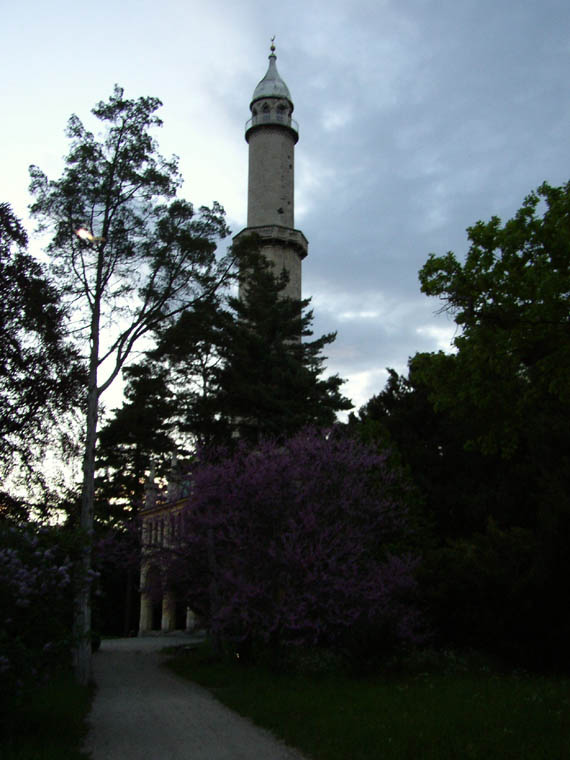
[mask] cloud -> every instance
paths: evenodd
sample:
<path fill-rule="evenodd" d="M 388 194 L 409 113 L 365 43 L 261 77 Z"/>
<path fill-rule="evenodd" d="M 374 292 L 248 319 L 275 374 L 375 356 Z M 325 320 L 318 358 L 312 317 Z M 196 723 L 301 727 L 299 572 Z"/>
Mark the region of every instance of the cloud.
<path fill-rule="evenodd" d="M 303 293 L 314 298 L 315 332 L 339 331 L 330 351 L 329 368 L 348 378 L 355 395 L 380 391 L 387 365 L 404 372 L 408 357 L 421 350 L 449 350 L 455 324 L 445 315 L 434 315 L 438 305 L 420 293 L 417 273 L 431 252 L 455 251 L 460 259 L 467 249 L 465 227 L 496 214 L 506 220 L 516 212 L 526 194 L 545 179 L 556 185 L 568 180 L 570 104 L 567 72 L 570 5 L 562 0 L 498 3 L 494 0 L 428 2 L 385 0 L 302 0 L 270 5 L 259 0 L 184 5 L 172 0 L 161 3 L 111 4 L 109 0 L 79 8 L 69 0 L 54 0 L 47 10 L 38 8 L 32 19 L 25 4 L 6 6 L 0 37 L 11 72 L 2 81 L 3 101 L 10 105 L 0 126 L 1 143 L 5 148 L 2 177 L 4 199 L 15 201 L 19 213 L 27 207 L 27 164 L 36 163 L 56 176 L 67 148 L 62 131 L 72 111 L 87 119 L 94 103 L 108 95 L 115 81 L 125 85 L 129 96 L 153 94 L 164 100 L 164 127 L 157 135 L 162 152 L 180 154 L 185 197 L 199 204 L 219 200 L 226 208 L 234 233 L 246 225 L 247 147 L 242 135 L 252 93 L 266 70 L 270 36 L 277 34 L 278 69 L 291 90 L 301 131 L 296 151 L 296 225 L 309 238 L 309 255 L 303 265 Z"/>

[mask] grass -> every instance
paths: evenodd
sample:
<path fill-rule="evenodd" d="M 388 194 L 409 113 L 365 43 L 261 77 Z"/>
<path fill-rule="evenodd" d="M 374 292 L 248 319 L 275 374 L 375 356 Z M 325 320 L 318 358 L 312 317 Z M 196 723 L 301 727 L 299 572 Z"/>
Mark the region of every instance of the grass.
<path fill-rule="evenodd" d="M 266 668 L 213 659 L 205 647 L 175 656 L 168 664 L 175 672 L 208 688 L 220 701 L 264 727 L 315 760 L 427 760 L 511 758 L 515 760 L 564 760 L 570 757 L 570 680 L 518 674 L 506 674 L 477 666 L 450 671 L 354 678 L 340 674 L 304 676 L 272 672 Z"/>
<path fill-rule="evenodd" d="M 86 718 L 90 708 L 92 692 L 89 688 L 77 686 L 70 675 L 61 675 L 46 684 L 35 689 L 24 702 L 2 716 L 0 742 L 0 760 L 86 760 L 89 756 L 80 750 L 87 731 Z"/>

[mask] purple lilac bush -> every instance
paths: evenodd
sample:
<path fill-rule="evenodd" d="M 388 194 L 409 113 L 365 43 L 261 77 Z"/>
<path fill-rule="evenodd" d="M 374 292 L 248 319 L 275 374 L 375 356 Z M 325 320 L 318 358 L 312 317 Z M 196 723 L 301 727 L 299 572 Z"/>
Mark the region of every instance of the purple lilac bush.
<path fill-rule="evenodd" d="M 226 640 L 350 649 L 350 641 L 374 638 L 374 646 L 392 647 L 418 640 L 419 618 L 414 598 L 416 589 L 414 574 L 419 560 L 407 551 L 411 529 L 405 502 L 406 492 L 398 472 L 388 466 L 388 455 L 355 440 L 310 430 L 302 432 L 283 443 L 267 440 L 252 450 L 241 444 L 232 454 L 198 461 L 192 471 L 192 496 L 187 500 L 184 562 L 178 561 L 178 575 L 183 574 L 189 605 L 201 613 L 211 631 Z"/>
<path fill-rule="evenodd" d="M 1 521 L 0 526 L 0 638 L 0 705 L 4 700 L 15 698 L 68 658 L 71 616 L 70 611 L 71 561 L 65 549 L 58 540 L 55 529 L 42 528 L 29 524 L 17 525 Z"/>

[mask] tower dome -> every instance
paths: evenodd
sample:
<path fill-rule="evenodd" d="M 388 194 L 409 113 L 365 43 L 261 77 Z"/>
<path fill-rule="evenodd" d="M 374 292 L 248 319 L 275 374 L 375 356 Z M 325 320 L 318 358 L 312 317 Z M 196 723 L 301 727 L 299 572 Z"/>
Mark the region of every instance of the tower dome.
<path fill-rule="evenodd" d="M 276 64 L 275 46 L 272 42 L 269 58 L 269 66 L 265 75 L 255 88 L 250 107 L 258 100 L 265 98 L 285 98 L 291 103 L 291 112 L 293 109 L 293 104 L 289 90 L 287 86 L 279 74 Z"/>
<path fill-rule="evenodd" d="M 294 106 L 288 87 L 279 74 L 276 64 L 275 46 L 272 40 L 268 71 L 255 88 L 250 105 L 250 109 L 252 116 L 245 124 L 245 138 L 249 142 L 250 132 L 262 126 L 267 126 L 271 124 L 286 128 L 297 142 L 298 138 L 298 124 L 292 117 Z"/>

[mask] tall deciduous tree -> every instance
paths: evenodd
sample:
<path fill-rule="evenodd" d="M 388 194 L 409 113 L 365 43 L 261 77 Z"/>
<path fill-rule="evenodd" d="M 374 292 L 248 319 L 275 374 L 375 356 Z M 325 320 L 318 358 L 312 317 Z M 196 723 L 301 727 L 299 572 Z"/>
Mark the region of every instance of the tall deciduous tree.
<path fill-rule="evenodd" d="M 78 580 L 75 616 L 76 649 L 75 656 L 76 675 L 81 683 L 88 680 L 90 657 L 90 573 L 93 520 L 95 456 L 100 397 L 118 375 L 138 341 L 161 323 L 217 289 L 228 273 L 228 261 L 215 259 L 216 239 L 228 233 L 220 205 L 195 211 L 191 204 L 174 196 L 181 183 L 176 157 L 167 160 L 159 154 L 150 130 L 162 124 L 156 113 L 161 104 L 157 98 L 125 99 L 123 89 L 117 86 L 107 102 L 100 102 L 92 111 L 106 130 L 99 141 L 74 114 L 67 125 L 71 146 L 61 178 L 50 181 L 38 167 L 31 167 L 31 193 L 36 197 L 31 212 L 54 234 L 48 248 L 56 275 L 77 312 L 76 330 L 88 363 L 87 406 L 81 514 L 81 525 L 86 537 L 81 574 Z"/>
<path fill-rule="evenodd" d="M 41 476 L 35 464 L 41 457 L 40 452 L 53 437 L 53 432 L 60 427 L 61 418 L 68 409 L 81 401 L 82 369 L 78 354 L 66 339 L 65 314 L 60 294 L 42 265 L 26 251 L 27 234 L 7 203 L 0 203 L 0 462 L 3 478 L 18 464 L 28 475 Z"/>
<path fill-rule="evenodd" d="M 462 265 L 451 252 L 441 257 L 431 256 L 419 274 L 423 291 L 444 301 L 444 308 L 452 313 L 463 332 L 455 339 L 458 354 L 416 358 L 416 370 L 429 387 L 430 398 L 439 410 L 447 410 L 455 420 L 470 419 L 468 445 L 487 453 L 495 453 L 520 464 L 519 482 L 525 482 L 525 494 L 519 500 L 519 523 L 537 529 L 541 554 L 539 574 L 560 577 L 568 576 L 565 546 L 570 535 L 570 442 L 567 423 L 570 407 L 570 182 L 558 188 L 545 183 L 528 196 L 517 214 L 503 225 L 497 217 L 467 229 L 471 246 Z"/>
<path fill-rule="evenodd" d="M 415 378 L 427 393 L 440 419 L 455 427 L 465 448 L 476 455 L 469 458 L 480 486 L 463 477 L 457 503 L 463 510 L 476 495 L 475 509 L 489 520 L 486 535 L 470 537 L 470 560 L 471 588 L 494 594 L 507 614 L 502 632 L 495 614 L 480 617 L 479 625 L 486 642 L 498 641 L 505 650 L 516 645 L 533 657 L 537 638 L 544 642 L 542 662 L 568 662 L 566 640 L 570 623 L 566 606 L 561 600 L 568 598 L 570 570 L 567 547 L 570 538 L 570 440 L 567 422 L 570 410 L 570 182 L 561 187 L 542 186 L 528 196 L 515 216 L 504 224 L 496 217 L 468 228 L 470 246 L 463 264 L 450 252 L 443 256 L 432 255 L 419 273 L 423 291 L 442 300 L 444 310 L 451 312 L 462 332 L 455 338 L 456 354 L 419 354 L 411 361 Z M 467 554 L 464 543 L 454 548 L 454 559 Z M 522 604 L 532 611 L 533 626 Z M 510 561 L 513 572 L 505 573 Z"/>
<path fill-rule="evenodd" d="M 557 431 L 562 433 L 570 404 L 570 182 L 556 189 L 545 183 L 527 197 L 517 214 L 503 225 L 497 217 L 469 228 L 468 235 L 471 244 L 463 265 L 451 251 L 444 256 L 431 255 L 420 272 L 422 289 L 426 294 L 440 298 L 462 330 L 456 339 L 457 357 L 441 357 L 439 366 L 444 383 L 432 383 L 434 399 L 440 407 L 454 409 L 466 404 L 476 410 L 481 430 L 474 440 L 475 445 L 487 451 L 499 450 L 508 456 L 527 436 L 531 418 L 535 443 Z M 430 362 L 430 372 L 439 370 L 435 362 Z"/>

